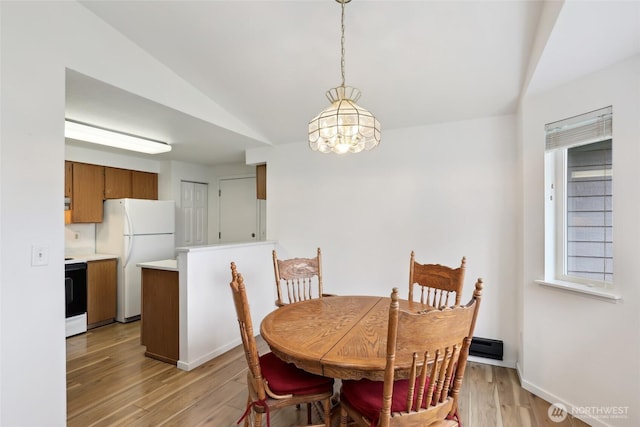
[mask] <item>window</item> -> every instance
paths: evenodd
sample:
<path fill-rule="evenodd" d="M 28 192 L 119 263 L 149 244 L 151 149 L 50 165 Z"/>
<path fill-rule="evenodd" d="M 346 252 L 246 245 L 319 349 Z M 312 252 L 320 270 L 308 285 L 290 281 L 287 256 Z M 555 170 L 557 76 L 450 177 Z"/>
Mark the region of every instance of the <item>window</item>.
<path fill-rule="evenodd" d="M 590 113 L 548 124 L 546 128 L 546 139 L 545 176 L 547 193 L 545 211 L 545 279 L 550 279 L 608 287 L 613 284 L 613 202 L 612 181 L 613 177 L 612 158 L 612 117 L 611 106 Z"/>

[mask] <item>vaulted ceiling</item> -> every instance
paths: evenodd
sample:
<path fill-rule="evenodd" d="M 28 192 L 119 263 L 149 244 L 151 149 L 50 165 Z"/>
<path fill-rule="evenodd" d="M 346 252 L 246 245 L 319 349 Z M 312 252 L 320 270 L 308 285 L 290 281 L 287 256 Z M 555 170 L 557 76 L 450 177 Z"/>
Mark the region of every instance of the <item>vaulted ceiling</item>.
<path fill-rule="evenodd" d="M 269 144 L 306 143 L 308 121 L 328 105 L 324 92 L 340 84 L 340 4 L 334 0 L 260 1 L 90 1 L 80 3 L 234 116 L 263 138 L 247 137 L 132 94 L 70 70 L 67 76 L 67 116 L 90 122 L 102 121 L 129 133 L 135 120 L 135 133 L 162 139 L 183 141 L 172 152 L 155 157 L 211 164 L 243 161 L 245 149 Z M 345 63 L 347 83 L 363 91 L 359 104 L 376 114 L 384 130 L 515 113 L 523 90 L 540 90 L 601 68 L 640 51 L 640 2 L 551 2 L 550 6 L 541 1 L 446 1 L 354 0 L 346 5 Z"/>

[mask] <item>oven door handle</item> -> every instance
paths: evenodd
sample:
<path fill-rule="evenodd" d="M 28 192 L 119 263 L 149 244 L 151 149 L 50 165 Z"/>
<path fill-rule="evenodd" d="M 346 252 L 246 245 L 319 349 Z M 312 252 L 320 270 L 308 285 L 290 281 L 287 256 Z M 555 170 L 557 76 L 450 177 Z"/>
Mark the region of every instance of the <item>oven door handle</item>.
<path fill-rule="evenodd" d="M 72 279 L 67 277 L 66 279 L 65 277 L 65 296 L 66 304 L 73 302 L 73 281 Z"/>

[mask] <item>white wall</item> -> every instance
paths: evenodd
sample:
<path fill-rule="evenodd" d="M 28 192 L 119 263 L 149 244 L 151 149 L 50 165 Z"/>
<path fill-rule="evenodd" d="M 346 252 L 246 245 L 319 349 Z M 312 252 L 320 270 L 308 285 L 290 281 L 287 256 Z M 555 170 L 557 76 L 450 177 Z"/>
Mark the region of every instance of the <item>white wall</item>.
<path fill-rule="evenodd" d="M 260 137 L 138 47 L 76 2 L 1 2 L 0 7 L 0 66 L 1 90 L 0 163 L 0 340 L 0 426 L 64 426 L 66 422 L 66 398 L 63 270 L 64 246 L 64 220 L 61 205 L 64 180 L 64 161 L 65 69 L 69 68 L 194 116 L 256 138 Z M 49 265 L 38 267 L 31 267 L 31 247 L 34 243 L 49 250 Z"/>
<path fill-rule="evenodd" d="M 640 323 L 640 301 L 638 259 L 640 252 L 640 176 L 637 171 L 640 160 L 640 55 L 591 75 L 546 92 L 528 96 L 525 100 L 522 112 L 522 172 L 524 203 L 523 228 L 522 327 L 523 343 L 518 363 L 524 386 L 549 401 L 563 403 L 569 407 L 630 407 L 629 417 L 618 419 L 592 419 L 593 425 L 636 426 L 640 418 L 638 413 L 640 394 L 640 335 L 637 328 Z M 623 297 L 623 304 L 614 304 L 576 294 L 559 291 L 537 285 L 532 281 L 544 278 L 544 226 L 543 222 L 544 124 L 597 109 L 613 105 L 614 284 Z"/>
<path fill-rule="evenodd" d="M 322 248 L 324 287 L 328 293 L 389 295 L 394 286 L 407 295 L 410 251 L 415 249 L 419 262 L 459 265 L 462 256 L 467 256 L 467 270 L 463 300 L 470 300 L 475 280 L 481 276 L 485 281 L 485 291 L 476 331 L 477 336 L 503 340 L 505 345 L 505 365 L 515 366 L 517 342 L 515 305 L 516 299 L 518 247 L 516 242 L 517 190 L 516 117 L 507 116 L 383 132 L 382 145 L 370 152 L 344 156 L 326 155 L 311 151 L 305 143 L 276 146 L 272 149 L 253 152 L 254 156 L 262 155 L 268 162 L 267 239 L 277 241 L 279 254 L 284 258 L 291 256 L 313 256 L 317 245 Z"/>
<path fill-rule="evenodd" d="M 245 244 L 204 246 L 178 251 L 178 263 L 180 271 L 180 355 L 178 367 L 185 370 L 191 370 L 240 344 L 241 340 L 237 326 L 237 317 L 231 297 L 229 286 L 231 279 L 230 262 L 235 262 L 238 271 L 244 278 L 251 311 L 254 333 L 259 334 L 260 326 L 263 318 L 274 309 L 275 291 L 271 253 L 274 247 L 273 242 L 254 242 Z"/>
<path fill-rule="evenodd" d="M 52 60 L 49 53 L 44 60 L 38 54 L 42 41 L 52 29 L 47 20 L 32 22 L 25 15 L 12 13 L 20 7 L 16 3 L 0 2 L 1 55 L 0 70 L 2 93 L 0 139 L 0 316 L 1 343 L 0 376 L 0 426 L 63 426 L 66 418 L 65 389 L 65 348 L 63 271 L 63 211 L 60 204 L 64 181 L 63 166 L 64 68 Z M 45 266 L 31 267 L 31 247 L 34 243 L 48 248 L 49 263 Z M 42 32 L 22 34 L 24 26 L 41 26 Z"/>
<path fill-rule="evenodd" d="M 87 163 L 119 168 L 129 169 L 148 172 L 159 173 L 164 162 L 136 156 L 133 152 L 122 151 L 118 153 L 69 144 L 65 146 L 65 160 Z"/>

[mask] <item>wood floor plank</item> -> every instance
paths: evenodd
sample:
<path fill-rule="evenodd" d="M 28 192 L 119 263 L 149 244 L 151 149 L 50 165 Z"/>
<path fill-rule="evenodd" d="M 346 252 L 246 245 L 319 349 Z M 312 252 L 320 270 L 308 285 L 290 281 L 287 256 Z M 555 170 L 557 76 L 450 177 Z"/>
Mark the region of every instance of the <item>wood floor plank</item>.
<path fill-rule="evenodd" d="M 528 407 L 518 406 L 519 411 L 519 416 L 520 426 L 525 427 L 534 427 L 538 425 L 535 423 L 535 419 L 532 413 L 532 409 Z M 519 424 L 513 424 L 516 426 Z"/>
<path fill-rule="evenodd" d="M 236 422 L 242 414 L 242 411 L 234 410 L 225 412 L 218 410 L 213 410 L 219 407 L 226 406 L 231 401 L 240 397 L 244 402 L 246 394 L 246 384 L 241 384 L 234 381 L 230 381 L 217 388 L 213 388 L 207 393 L 203 395 L 194 403 L 172 417 L 167 419 L 168 421 L 164 423 L 157 423 L 158 426 L 193 426 L 203 424 L 214 423 L 211 425 L 229 425 Z"/>
<path fill-rule="evenodd" d="M 132 406 L 135 413 L 146 412 L 145 408 L 141 408 L 137 403 L 142 397 L 160 390 L 165 394 L 167 386 L 162 381 L 157 378 L 152 377 L 128 387 L 124 387 L 117 392 L 99 399 L 93 406 L 87 405 L 79 409 L 73 418 L 73 422 L 80 426 L 87 425 L 104 418 L 117 416 L 121 413 L 128 417 Z"/>
<path fill-rule="evenodd" d="M 246 408 L 247 391 L 246 380 L 247 367 L 243 349 L 239 346 L 191 371 L 182 371 L 174 366 L 144 356 L 145 347 L 140 344 L 140 330 L 139 321 L 125 324 L 112 324 L 67 339 L 67 427 L 105 427 L 109 426 L 138 427 L 233 427 Z M 586 427 L 585 422 L 569 417 L 566 424 L 551 423 L 547 415 L 548 403 L 525 390 L 520 385 L 515 370 L 477 363 L 469 362 L 459 398 L 459 412 L 465 427 L 526 427 L 555 426 Z M 289 407 L 271 413 L 271 427 L 298 425 L 306 423 L 306 408 Z M 268 352 L 268 345 L 257 336 L 258 348 L 261 354 Z M 331 427 L 338 427 L 339 417 L 335 417 Z M 318 421 L 318 415 L 313 413 L 314 421 Z"/>
<path fill-rule="evenodd" d="M 125 398 L 127 394 L 131 396 L 138 396 L 150 390 L 147 386 L 154 387 L 153 376 L 175 368 L 162 362 L 154 363 L 140 363 L 130 362 L 125 364 L 121 364 L 107 368 L 107 374 L 99 376 L 96 380 L 89 380 L 80 387 L 75 387 L 67 392 L 68 403 L 67 407 L 68 415 L 73 416 L 103 403 L 112 401 L 116 404 Z"/>
<path fill-rule="evenodd" d="M 495 368 L 493 372 L 496 384 L 496 391 L 497 395 L 496 400 L 499 405 L 502 424 L 504 426 L 518 426 L 523 424 L 521 417 L 521 412 L 516 400 L 516 389 L 520 387 L 517 382 L 514 382 L 514 377 L 511 377 L 509 373 L 514 370 L 501 369 Z"/>
<path fill-rule="evenodd" d="M 470 402 L 470 408 L 468 425 L 491 426 L 497 426 L 497 408 L 495 402 L 494 392 L 495 384 L 486 380 L 492 378 L 488 372 L 493 368 L 489 365 L 477 364 L 469 364 L 465 372 L 467 379 L 468 390 Z"/>

